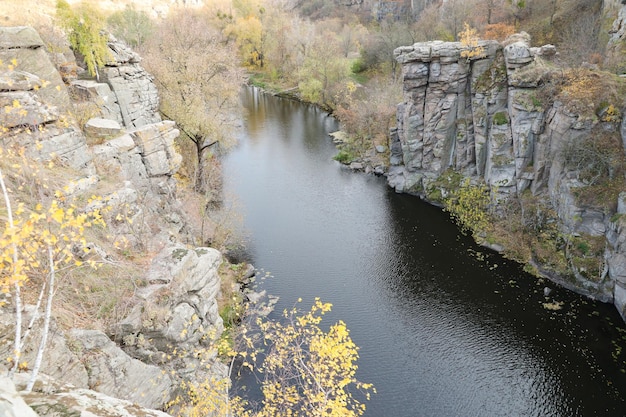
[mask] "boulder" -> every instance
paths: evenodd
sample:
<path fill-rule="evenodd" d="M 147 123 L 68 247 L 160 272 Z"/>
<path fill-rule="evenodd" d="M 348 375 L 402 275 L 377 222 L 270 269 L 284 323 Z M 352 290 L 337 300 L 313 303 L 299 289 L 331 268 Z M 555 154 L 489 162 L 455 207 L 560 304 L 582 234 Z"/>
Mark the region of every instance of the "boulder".
<path fill-rule="evenodd" d="M 90 136 L 98 138 L 103 138 L 118 135 L 122 129 L 120 125 L 117 121 L 108 119 L 98 118 L 91 118 L 85 125 L 85 133 Z"/>
<path fill-rule="evenodd" d="M 16 390 L 15 386 L 11 380 L 6 376 L 2 375 L 0 378 L 0 415 L 4 417 L 41 417 L 30 407 L 26 403 Z"/>
<path fill-rule="evenodd" d="M 180 244 L 172 244 L 161 251 L 153 261 L 145 278 L 148 285 L 136 291 L 139 302 L 131 312 L 115 329 L 115 338 L 122 343 L 128 353 L 138 358 L 155 361 L 169 367 L 187 368 L 194 372 L 202 372 L 202 368 L 216 365 L 216 352 L 207 352 L 210 357 L 201 358 L 206 362 L 200 366 L 195 353 L 200 345 L 208 346 L 222 334 L 224 327 L 218 311 L 217 299 L 220 289 L 220 278 L 218 270 L 222 260 L 220 252 L 211 248 L 189 248 Z M 174 360 L 168 361 L 163 359 L 172 351 L 174 345 L 179 353 L 178 357 L 179 363 Z"/>
<path fill-rule="evenodd" d="M 129 356 L 103 333 L 97 330 L 89 330 L 73 329 L 68 334 L 73 342 L 81 360 L 88 372 L 89 377 L 88 386 L 92 389 L 110 396 L 127 400 L 148 408 L 162 408 L 171 398 L 175 388 L 174 383 L 169 375 L 156 366 L 146 364 Z"/>
<path fill-rule="evenodd" d="M 171 417 L 168 413 L 143 407 L 133 402 L 112 397 L 102 393 L 91 390 L 66 387 L 51 393 L 44 393 L 34 392 L 24 395 L 25 401 L 38 413 L 33 416 L 44 417 L 159 417 Z M 14 417 L 31 417 L 26 414 L 19 414 Z"/>

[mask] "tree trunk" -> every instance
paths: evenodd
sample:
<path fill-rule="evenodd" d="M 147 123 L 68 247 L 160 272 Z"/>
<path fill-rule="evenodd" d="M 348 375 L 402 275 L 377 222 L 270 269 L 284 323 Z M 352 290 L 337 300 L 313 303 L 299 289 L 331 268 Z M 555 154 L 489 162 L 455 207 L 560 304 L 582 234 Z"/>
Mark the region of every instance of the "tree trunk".
<path fill-rule="evenodd" d="M 50 270 L 48 284 L 48 294 L 44 316 L 44 322 L 42 332 L 42 337 L 37 354 L 30 379 L 26 387 L 26 392 L 31 392 L 36 380 L 43 359 L 43 355 L 47 341 L 51 319 L 52 303 L 54 295 L 54 285 L 56 270 L 55 272 L 53 248 L 48 244 L 48 258 Z"/>
<path fill-rule="evenodd" d="M 194 141 L 196 146 L 197 162 L 195 182 L 194 188 L 196 192 L 203 194 L 206 190 L 206 185 L 204 159 L 204 154 L 206 149 L 203 145 L 203 141 L 202 138 L 198 138 L 196 137 Z"/>
<path fill-rule="evenodd" d="M 15 310 L 16 308 L 15 317 L 16 317 L 15 324 L 14 358 L 14 362 L 11 370 L 10 371 L 11 375 L 14 374 L 17 369 L 21 355 L 21 341 L 22 337 L 21 333 L 22 327 L 22 306 L 20 284 L 17 280 L 14 284 L 15 290 L 14 299 L 15 297 Z M 2 190 L 7 210 L 7 214 L 9 226 L 10 229 L 14 228 L 14 224 L 12 214 L 12 210 L 9 196 L 3 177 L 1 170 L 0 172 L 0 186 Z M 16 244 L 12 243 L 12 252 L 13 269 L 17 265 L 18 259 L 18 253 Z"/>

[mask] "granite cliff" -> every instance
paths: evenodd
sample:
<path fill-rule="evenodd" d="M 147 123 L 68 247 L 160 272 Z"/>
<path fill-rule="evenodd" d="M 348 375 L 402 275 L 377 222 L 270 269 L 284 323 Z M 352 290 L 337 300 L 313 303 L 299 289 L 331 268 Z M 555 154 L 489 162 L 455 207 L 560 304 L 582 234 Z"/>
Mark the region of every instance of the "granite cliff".
<path fill-rule="evenodd" d="M 464 184 L 485 185 L 491 197 L 490 211 L 499 227 L 489 233 L 476 233 L 477 238 L 484 244 L 496 248 L 529 265 L 529 270 L 552 279 L 573 290 L 607 302 L 612 302 L 626 318 L 626 231 L 622 216 L 626 211 L 626 191 L 623 180 L 624 144 L 626 140 L 625 106 L 618 93 L 622 87 L 621 79 L 589 66 L 566 70 L 558 65 L 558 54 L 554 46 L 531 47 L 529 35 L 515 34 L 502 44 L 495 41 L 481 41 L 471 46 L 457 42 L 426 42 L 396 49 L 394 53 L 402 68 L 404 98 L 397 111 L 397 128 L 392 131 L 390 145 L 392 152 L 388 181 L 397 191 L 416 194 L 441 205 Z M 616 22 L 616 37 L 621 26 Z"/>
<path fill-rule="evenodd" d="M 113 39 L 109 42 L 110 56 L 99 81 L 79 76 L 81 72 L 71 51 L 49 54 L 36 31 L 28 27 L 3 27 L 0 32 L 0 102 L 5 110 L 0 118 L 2 147 L 42 166 L 56 166 L 50 172 L 65 199 L 84 202 L 86 208 L 107 207 L 107 235 L 93 236 L 87 256 L 96 258 L 103 266 L 91 285 L 82 279 L 75 283 L 74 294 L 102 292 L 104 305 L 116 298 L 118 289 L 128 288 L 122 310 L 107 323 L 103 322 L 79 298 L 72 303 L 88 310 L 69 314 L 76 325 L 68 324 L 68 312 L 56 310 L 40 376 L 33 392 L 23 398 L 33 409 L 27 408 L 13 386 L 23 389 L 25 374 L 17 373 L 12 379 L 0 378 L 0 414 L 10 416 L 40 415 L 165 416 L 160 410 L 174 397 L 182 379 L 227 378 L 227 368 L 217 360 L 215 350 L 204 350 L 224 331 L 217 304 L 221 289 L 220 266 L 224 260 L 217 250 L 188 244 L 196 239 L 185 208 L 178 197 L 180 190 L 174 177 L 182 162 L 173 142 L 179 134 L 173 121 L 163 121 L 158 113 L 159 98 L 151 76 L 140 66 L 140 56 Z M 15 324 L 12 300 L 3 296 L 0 305 L 0 351 L 4 358 L 12 356 L 12 337 Z M 33 341 L 25 346 L 23 360 L 32 363 L 41 320 L 36 320 Z M 28 303 L 24 310 L 27 322 L 35 309 Z M 7 179 L 21 178 L 10 173 L 11 167 L 2 166 Z M 101 199 L 89 200 L 92 194 L 101 195 Z M 140 254 L 140 265 L 131 261 Z M 65 298 L 62 286 L 57 297 Z"/>

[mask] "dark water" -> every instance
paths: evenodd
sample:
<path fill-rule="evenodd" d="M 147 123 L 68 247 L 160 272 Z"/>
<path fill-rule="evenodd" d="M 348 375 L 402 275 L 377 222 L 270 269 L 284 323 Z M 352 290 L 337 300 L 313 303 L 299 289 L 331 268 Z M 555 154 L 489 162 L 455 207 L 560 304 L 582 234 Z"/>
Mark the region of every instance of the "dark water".
<path fill-rule="evenodd" d="M 374 383 L 378 392 L 367 405 L 367 416 L 411 417 L 422 416 L 626 416 L 626 379 L 624 357 L 626 329 L 612 306 L 596 303 L 525 274 L 519 267 L 479 247 L 460 234 L 444 213 L 412 196 L 398 195 L 389 189 L 382 178 L 349 172 L 331 159 L 337 151 L 326 133 L 337 129 L 335 120 L 313 107 L 260 94 L 252 89 L 243 92 L 242 101 L 249 111 L 240 145 L 225 161 L 226 191 L 235 195 L 244 217 L 254 264 L 274 275 L 263 284 L 268 292 L 280 296 L 278 310 L 294 305 L 299 296 L 307 308 L 316 295 L 335 306 L 328 321 L 345 320 L 360 350 L 359 379 Z M 555 312 L 544 308 L 543 302 L 563 301 L 563 308 Z M 543 289 L 548 284 L 555 291 L 545 299 Z"/>

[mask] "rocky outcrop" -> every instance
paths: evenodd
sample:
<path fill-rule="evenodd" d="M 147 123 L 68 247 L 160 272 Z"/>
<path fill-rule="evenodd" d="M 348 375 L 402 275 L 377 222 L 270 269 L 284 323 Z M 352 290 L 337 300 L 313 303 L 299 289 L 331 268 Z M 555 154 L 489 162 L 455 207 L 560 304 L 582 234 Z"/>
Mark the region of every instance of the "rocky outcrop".
<path fill-rule="evenodd" d="M 128 353 L 144 361 L 155 363 L 170 368 L 175 366 L 181 372 L 188 372 L 195 375 L 195 380 L 202 380 L 202 370 L 211 369 L 223 378 L 227 376 L 225 370 L 216 360 L 216 352 L 207 352 L 209 356 L 197 357 L 197 345 L 210 346 L 223 333 L 223 323 L 219 314 L 216 300 L 220 289 L 220 280 L 218 269 L 222 261 L 221 253 L 211 248 L 198 248 L 192 249 L 180 244 L 176 244 L 165 248 L 153 261 L 146 277 L 147 286 L 138 290 L 136 295 L 141 301 L 117 327 L 115 332 L 116 340 L 122 344 Z M 173 360 L 171 354 L 175 349 L 180 353 Z"/>
<path fill-rule="evenodd" d="M 128 129 L 141 127 L 147 125 L 160 122 L 158 92 L 151 75 L 146 72 L 140 64 L 141 58 L 126 45 L 118 41 L 111 36 L 108 44 L 110 57 L 102 71 L 100 80 L 88 79 L 73 79 L 70 84 L 72 92 L 76 99 L 89 103 L 95 103 L 98 109 L 98 117 L 114 120 Z"/>
<path fill-rule="evenodd" d="M 550 62 L 556 54 L 554 46 L 530 47 L 530 38 L 524 34 L 517 34 L 501 45 L 496 42 L 481 42 L 474 48 L 481 48 L 481 53 L 469 59 L 465 57 L 468 47 L 460 43 L 435 41 L 397 48 L 394 56 L 402 66 L 404 100 L 398 107 L 396 128 L 391 135 L 391 165 L 387 181 L 398 191 L 417 194 L 436 203 L 451 191 L 447 180 L 452 172 L 469 179 L 473 184 L 485 183 L 501 207 L 526 195 L 533 195 L 549 210 L 553 210 L 560 234 L 568 243 L 570 239 L 604 240 L 604 250 L 595 258 L 599 263 L 592 272 L 569 252 L 565 254 L 568 270 L 554 270 L 532 257 L 525 261 L 535 264 L 539 272 L 577 291 L 601 300 L 615 303 L 622 315 L 626 317 L 625 289 L 626 277 L 623 271 L 626 259 L 623 235 L 619 212 L 610 209 L 617 201 L 599 205 L 581 200 L 577 194 L 587 185 L 580 172 L 581 167 L 572 166 L 564 157 L 566 146 L 601 134 L 619 134 L 622 129 L 617 119 L 601 115 L 575 112 L 558 100 L 548 99 L 541 89 L 555 67 Z"/>
<path fill-rule="evenodd" d="M 40 374 L 34 392 L 24 398 L 42 416 L 76 415 L 111 416 L 168 416 L 152 408 L 163 408 L 174 396 L 182 379 L 227 378 L 227 370 L 217 359 L 217 352 L 209 347 L 224 331 L 216 300 L 220 290 L 219 266 L 222 261 L 220 252 L 209 248 L 191 248 L 175 242 L 191 240 L 181 205 L 177 198 L 177 186 L 174 176 L 183 162 L 173 144 L 179 133 L 172 121 L 162 121 L 159 115 L 157 90 L 150 76 L 140 67 L 138 55 L 114 40 L 109 43 L 111 58 L 102 72 L 101 80 L 76 79 L 72 74 L 61 75 L 49 58 L 37 33 L 32 28 L 0 28 L 0 104 L 4 110 L 0 122 L 3 147 L 18 146 L 35 160 L 60 162 L 76 171 L 67 170 L 68 183 L 57 192 L 67 199 L 75 197 L 90 209 L 103 208 L 109 233 L 117 239 L 108 246 L 119 245 L 145 254 L 158 253 L 148 271 L 133 278 L 133 282 L 145 283 L 128 302 L 129 315 L 108 334 L 94 329 L 62 329 L 53 322 Z M 0 414 L 26 416 L 12 387 L 0 382 Z M 9 307 L 0 308 L 0 334 L 12 335 L 15 319 Z M 37 344 L 39 319 L 22 355 L 23 362 L 32 364 Z M 113 266 L 114 258 L 96 241 L 85 244 L 103 262 Z M 0 339 L 0 354 L 12 357 L 11 337 Z M 72 65 L 60 56 L 56 61 L 63 71 Z M 26 306 L 24 313 L 26 324 L 34 307 Z M 12 380 L 22 389 L 19 372 Z M 92 193 L 101 193 L 102 198 L 90 199 Z M 79 127 L 78 116 L 90 116 L 79 120 L 87 125 Z M 5 407 L 5 398 L 13 403 L 9 409 Z M 71 84 L 67 89 L 64 80 Z"/>
<path fill-rule="evenodd" d="M 109 396 L 126 400 L 138 404 L 143 407 L 156 409 L 161 408 L 172 398 L 176 385 L 168 373 L 164 373 L 161 368 L 140 361 L 129 356 L 102 332 L 97 330 L 72 329 L 67 336 L 88 374 L 88 387 Z"/>
<path fill-rule="evenodd" d="M 68 387 L 50 394 L 32 393 L 25 395 L 26 400 L 39 417 L 81 416 L 98 417 L 172 417 L 168 414 L 157 410 L 144 408 L 135 403 L 106 395 L 96 391 Z"/>
<path fill-rule="evenodd" d="M 5 135 L 5 141 L 9 144 L 17 144 L 26 148 L 31 157 L 44 160 L 57 158 L 74 168 L 90 174 L 95 172 L 83 135 L 76 127 L 70 126 L 61 120 L 63 115 L 67 114 L 71 107 L 67 89 L 57 69 L 50 60 L 45 50 L 43 42 L 36 31 L 29 27 L 2 27 L 0 31 L 0 59 L 3 63 L 2 74 L 0 78 L 0 104 L 4 110 L 2 121 L 4 127 L 12 130 L 10 135 Z"/>
<path fill-rule="evenodd" d="M 159 98 L 156 86 L 151 75 L 146 72 L 140 64 L 141 58 L 124 44 L 113 39 L 108 43 L 112 58 L 107 63 L 103 71 L 103 80 L 108 84 L 116 98 L 123 124 L 126 128 L 139 127 L 162 121 L 159 115 Z"/>
<path fill-rule="evenodd" d="M 0 415 L 7 417 L 40 417 L 32 408 L 28 406 L 22 397 L 18 393 L 12 380 L 6 376 L 0 376 Z"/>

